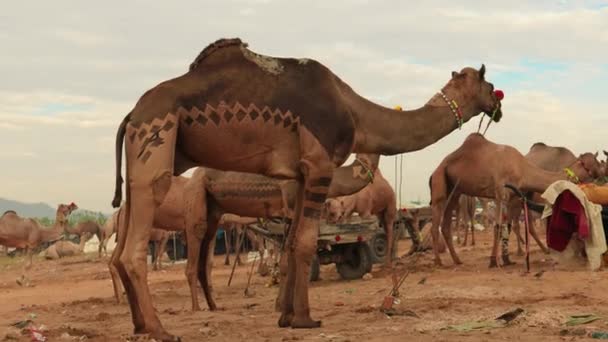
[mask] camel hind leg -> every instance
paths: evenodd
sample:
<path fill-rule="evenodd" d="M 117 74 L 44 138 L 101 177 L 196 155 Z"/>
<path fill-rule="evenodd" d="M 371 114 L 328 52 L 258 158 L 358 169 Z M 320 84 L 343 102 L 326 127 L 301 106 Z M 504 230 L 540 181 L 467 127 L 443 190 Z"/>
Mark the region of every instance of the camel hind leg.
<path fill-rule="evenodd" d="M 127 165 L 127 187 L 129 191 L 127 199 L 127 222 L 125 246 L 120 255 L 119 262 L 127 275 L 131 288 L 126 287 L 127 296 L 130 303 L 135 334 L 148 334 L 152 338 L 162 341 L 175 341 L 180 339 L 166 332 L 159 319 L 153 305 L 147 281 L 147 247 L 153 225 L 154 213 L 165 197 L 171 185 L 175 156 L 177 129 L 177 116 L 168 113 L 163 119 L 155 119 L 149 123 L 143 122 L 137 128 L 129 123 L 126 128 L 125 145 Z M 141 316 L 136 314 L 139 309 Z"/>
<path fill-rule="evenodd" d="M 452 215 L 454 210 L 457 197 L 453 197 L 446 205 L 441 230 L 444 240 L 447 246 L 454 263 L 454 264 L 459 265 L 463 263 L 458 256 L 455 250 L 453 242 L 453 237 L 451 228 L 452 220 Z"/>
<path fill-rule="evenodd" d="M 230 254 L 232 242 L 232 235 L 234 231 L 232 224 L 230 224 L 224 223 L 224 227 L 223 225 L 224 230 L 225 252 L 225 259 L 224 264 L 229 266 L 230 264 Z M 229 224 L 230 225 L 230 229 L 228 229 Z"/>
<path fill-rule="evenodd" d="M 218 228 L 218 223 L 219 219 L 212 214 L 209 213 L 207 217 L 207 231 L 202 241 L 200 250 L 199 251 L 199 261 L 197 275 L 198 275 L 198 279 L 210 311 L 213 311 L 217 310 L 217 306 L 213 297 L 213 287 L 211 281 L 211 273 L 213 265 L 213 258 L 216 241 L 216 235 Z"/>

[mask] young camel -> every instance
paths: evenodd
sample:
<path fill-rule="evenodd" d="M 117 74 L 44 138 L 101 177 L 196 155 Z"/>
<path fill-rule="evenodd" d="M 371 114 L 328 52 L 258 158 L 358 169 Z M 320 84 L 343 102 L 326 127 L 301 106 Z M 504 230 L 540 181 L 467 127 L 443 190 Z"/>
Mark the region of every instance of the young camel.
<path fill-rule="evenodd" d="M 180 231 L 185 231 L 188 248 L 186 275 L 190 287 L 193 311 L 200 311 L 196 282 L 198 278 L 210 309 L 214 311 L 217 307 L 212 296 L 210 279 L 213 248 L 220 220 L 224 216 L 231 222 L 251 222 L 251 217 L 271 218 L 278 217 L 292 219 L 298 187 L 298 182 L 291 180 L 280 180 L 255 174 L 235 172 L 227 172 L 206 168 L 197 168 L 190 179 L 183 177 L 173 177 L 171 187 L 164 201 L 155 213 L 154 226 L 158 228 Z M 329 189 L 328 196 L 339 196 L 349 194 L 360 190 L 372 180 L 369 176 L 378 167 L 379 155 L 358 154 L 354 162 L 349 165 L 334 170 L 334 179 Z M 118 281 L 119 271 L 115 266 L 116 259 L 121 253 L 119 244 L 112 255 L 109 266 L 112 277 L 116 300 L 121 303 L 121 289 Z M 120 236 L 124 230 L 124 210 L 119 210 L 117 217 L 119 222 L 117 235 Z M 223 215 L 226 213 L 234 213 L 248 217 L 239 220 L 233 215 Z"/>
<path fill-rule="evenodd" d="M 107 244 L 109 241 L 110 237 L 116 233 L 118 225 L 118 217 L 119 211 L 117 210 L 108 218 L 101 229 L 101 234 L 100 247 L 103 251 L 106 256 L 107 254 Z"/>
<path fill-rule="evenodd" d="M 497 207 L 497 222 L 494 232 L 494 242 L 490 262 L 490 267 L 498 266 L 497 258 L 499 238 L 502 238 L 502 258 L 503 264 L 508 265 L 513 263 L 509 260 L 508 247 L 508 230 L 503 231 L 503 204 L 509 194 L 505 188 L 505 184 L 511 184 L 524 191 L 543 192 L 549 185 L 558 180 L 565 180 L 569 178 L 567 172 L 551 172 L 543 170 L 527 161 L 521 153 L 511 146 L 495 144 L 489 141 L 480 134 L 474 133 L 468 136 L 459 148 L 445 157 L 430 178 L 431 198 L 431 203 L 433 211 L 433 222 L 432 229 L 434 244 L 439 240 L 439 222 L 444 214 L 441 230 L 446 242 L 452 258 L 455 264 L 462 264 L 454 249 L 452 240 L 451 223 L 451 214 L 456 204 L 458 197 L 463 194 L 494 199 Z M 593 154 L 585 154 L 580 157 L 581 163 L 576 163 L 571 169 L 578 178 L 588 178 L 588 170 L 599 168 L 599 163 Z M 435 248 L 435 265 L 442 265 L 437 247 Z M 453 199 L 447 204 L 447 197 L 454 190 Z"/>
<path fill-rule="evenodd" d="M 225 244 L 226 252 L 224 265 L 230 265 L 230 252 L 232 245 L 232 238 L 234 235 L 235 241 L 235 261 L 238 266 L 242 264 L 240 256 L 240 252 L 242 247 L 243 234 L 247 235 L 247 237 L 252 237 L 251 232 L 247 232 L 246 225 L 250 224 L 257 223 L 257 218 L 244 218 L 236 215 L 228 214 L 223 215 L 218 224 L 224 229 Z"/>
<path fill-rule="evenodd" d="M 570 150 L 564 147 L 559 147 L 549 146 L 543 143 L 535 143 L 531 147 L 525 158 L 532 164 L 544 170 L 554 172 L 560 172 L 566 169 L 573 169 L 576 164 L 582 163 L 582 159 L 576 157 Z M 513 227 L 516 236 L 518 255 L 523 255 L 523 251 L 522 247 L 523 239 L 520 233 L 520 217 L 523 209 L 521 199 L 515 194 L 511 193 L 508 203 L 507 218 L 507 224 Z M 549 251 L 537 234 L 535 227 L 536 223 L 540 220 L 540 214 L 530 211 L 528 221 L 531 235 L 544 253 L 548 254 Z M 597 167 L 594 163 L 579 179 L 580 182 L 588 182 L 601 176 L 601 163 Z M 537 203 L 545 203 L 538 191 L 537 193 L 529 193 L 528 197 Z M 598 154 L 595 153 L 596 159 Z"/>
<path fill-rule="evenodd" d="M 59 204 L 57 208 L 55 222 L 52 227 L 46 229 L 34 219 L 19 217 L 15 211 L 6 211 L 0 218 L 0 245 L 17 248 L 22 248 L 26 249 L 28 260 L 24 269 L 29 269 L 32 264 L 33 251 L 44 242 L 60 240 L 61 236 L 68 224 L 68 218 L 71 213 L 78 208 L 76 204 L 72 203 L 70 204 Z"/>
<path fill-rule="evenodd" d="M 70 241 L 65 240 L 61 240 L 56 242 L 50 246 L 44 251 L 44 255 L 45 259 L 57 259 L 65 257 L 79 255 L 84 252 L 84 247 L 87 241 L 92 237 L 90 233 L 85 232 L 81 237 L 78 245 Z"/>
<path fill-rule="evenodd" d="M 327 221 L 331 223 L 344 222 L 356 211 L 362 219 L 368 218 L 373 215 L 377 216 L 385 231 L 387 242 L 387 256 L 385 259 L 385 266 L 390 269 L 392 266 L 393 244 L 393 229 L 397 213 L 395 193 L 390 185 L 382 175 L 378 168 L 374 173 L 374 182 L 368 185 L 360 191 L 351 195 L 326 200 L 327 216 Z"/>
<path fill-rule="evenodd" d="M 434 143 L 479 114 L 485 113 L 497 121 L 501 118 L 500 96 L 485 78 L 485 69 L 466 68 L 454 73 L 448 83 L 422 107 L 414 110 L 400 111 L 380 106 L 362 97 L 324 65 L 312 59 L 278 58 L 257 54 L 239 39 L 219 39 L 202 50 L 185 74 L 162 83 L 146 92 L 120 124 L 117 136 L 116 163 L 117 171 L 114 207 L 120 206 L 122 181 L 120 176 L 123 140 L 125 145 L 127 184 L 127 228 L 123 237 L 117 240 L 121 254 L 116 264 L 128 294 L 135 331 L 163 341 L 173 341 L 178 339 L 164 329 L 154 309 L 148 286 L 144 247 L 158 207 L 169 190 L 172 176 L 181 174 L 192 167 L 203 166 L 228 171 L 249 172 L 299 182 L 299 189 L 294 212 L 294 225 L 287 237 L 288 270 L 282 310 L 278 323 L 279 327 L 306 328 L 319 328 L 322 322 L 311 319 L 308 291 L 310 269 L 317 243 L 320 216 L 332 179 L 333 170 L 344 163 L 351 153 L 369 153 L 389 155 L 419 150 Z"/>

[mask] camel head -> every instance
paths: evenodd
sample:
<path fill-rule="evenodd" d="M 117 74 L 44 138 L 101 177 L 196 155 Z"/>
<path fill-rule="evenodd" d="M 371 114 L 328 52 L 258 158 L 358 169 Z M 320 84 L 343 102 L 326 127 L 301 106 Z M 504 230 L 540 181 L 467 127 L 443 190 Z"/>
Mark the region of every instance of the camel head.
<path fill-rule="evenodd" d="M 594 153 L 587 152 L 579 155 L 577 162 L 582 168 L 585 172 L 582 172 L 583 176 L 579 178 L 581 182 L 589 182 L 593 180 L 601 177 L 605 174 L 602 173 L 602 167 L 600 163 L 597 158 L 599 153 L 592 154 Z"/>
<path fill-rule="evenodd" d="M 343 202 L 338 199 L 333 198 L 331 199 L 327 199 L 325 203 L 326 221 L 329 223 L 336 223 L 341 221 L 343 217 L 344 213 Z"/>
<path fill-rule="evenodd" d="M 485 79 L 485 75 L 486 69 L 483 63 L 479 70 L 469 67 L 465 67 L 459 72 L 453 71 L 451 78 L 442 90 L 449 98 L 454 98 L 463 102 L 459 104 L 462 107 L 472 107 L 475 113 L 482 112 L 489 116 L 495 122 L 499 122 L 502 116 L 501 105 L 501 101 L 504 96 L 502 91 L 494 89 L 494 85 Z M 465 117 L 464 120 L 471 119 Z"/>
<path fill-rule="evenodd" d="M 77 205 L 73 202 L 69 204 L 59 204 L 57 210 L 57 214 L 56 221 L 66 222 L 67 218 L 74 210 L 78 209 Z"/>

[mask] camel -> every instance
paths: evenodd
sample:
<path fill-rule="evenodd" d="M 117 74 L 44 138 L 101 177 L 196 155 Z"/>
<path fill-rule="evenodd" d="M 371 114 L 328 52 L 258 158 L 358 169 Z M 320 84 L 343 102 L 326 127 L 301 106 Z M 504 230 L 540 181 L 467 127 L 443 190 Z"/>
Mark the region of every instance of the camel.
<path fill-rule="evenodd" d="M 465 246 L 467 245 L 468 235 L 469 228 L 471 232 L 471 245 L 474 246 L 475 244 L 475 227 L 474 227 L 476 204 L 476 197 L 469 196 L 465 195 L 461 195 L 455 209 L 456 213 L 456 220 L 455 220 L 457 227 L 461 227 L 464 234 L 464 237 L 462 241 L 462 245 Z M 461 244 L 460 234 L 457 234 L 457 242 Z"/>
<path fill-rule="evenodd" d="M 236 172 L 227 172 L 206 168 L 197 168 L 191 178 L 173 177 L 171 187 L 163 202 L 155 214 L 153 230 L 158 229 L 185 231 L 188 248 L 186 275 L 190 287 L 193 311 L 200 311 L 196 283 L 198 277 L 210 310 L 216 310 L 217 306 L 212 297 L 212 287 L 210 282 L 212 255 L 217 231 L 220 224 L 224 222 L 247 224 L 258 221 L 250 217 L 272 218 L 277 217 L 292 219 L 297 191 L 297 183 L 293 180 L 280 180 L 255 174 Z M 328 196 L 340 196 L 350 194 L 360 190 L 373 180 L 369 175 L 378 168 L 379 155 L 358 154 L 352 164 L 335 169 L 333 174 L 334 180 L 329 189 Z M 115 264 L 120 251 L 117 246 L 113 254 L 109 266 L 117 302 L 121 302 L 121 289 L 118 281 L 119 274 Z M 208 221 L 208 228 L 205 232 L 193 225 L 202 221 Z M 112 220 L 118 222 L 120 215 L 124 215 L 123 207 L 113 215 Z M 241 217 L 226 213 L 234 213 L 248 217 Z"/>
<path fill-rule="evenodd" d="M 510 184 L 524 191 L 543 192 L 549 185 L 558 180 L 565 180 L 572 179 L 566 171 L 554 172 L 546 171 L 529 162 L 521 153 L 511 146 L 497 144 L 487 140 L 482 134 L 474 133 L 469 135 L 458 149 L 446 156 L 430 177 L 429 183 L 431 190 L 431 203 L 433 211 L 433 222 L 432 229 L 434 244 L 439 239 L 439 224 L 443 214 L 441 230 L 452 258 L 455 264 L 462 264 L 454 249 L 451 230 L 451 215 L 459 196 L 463 194 L 494 199 L 498 214 L 494 234 L 494 242 L 490 262 L 490 267 L 498 266 L 497 255 L 499 238 L 502 238 L 502 256 L 504 265 L 510 265 L 508 250 L 508 231 L 502 231 L 503 217 L 503 206 L 508 194 L 504 184 Z M 572 166 L 572 173 L 579 179 L 585 179 L 592 176 L 591 170 L 599 170 L 599 164 L 595 155 L 588 153 L 579 156 L 579 161 Z M 436 246 L 435 249 L 435 265 L 442 266 L 441 260 Z M 446 202 L 451 191 L 455 192 L 452 201 Z"/>
<path fill-rule="evenodd" d="M 155 245 L 154 252 L 154 261 L 152 265 L 154 270 L 160 270 L 162 265 L 162 258 L 166 251 L 166 246 L 169 239 L 171 238 L 172 232 L 164 229 L 160 229 L 152 228 L 149 241 Z"/>
<path fill-rule="evenodd" d="M 44 242 L 47 242 L 59 240 L 64 230 L 68 225 L 67 219 L 71 213 L 78 208 L 76 204 L 72 203 L 70 204 L 59 204 L 57 208 L 55 222 L 53 226 L 46 229 L 39 223 L 35 220 L 30 218 L 22 218 L 14 211 L 10 210 L 5 212 L 0 218 L 0 244 L 8 247 L 21 248 L 26 249 L 28 260 L 24 269 L 28 269 L 32 266 L 33 251 Z"/>
<path fill-rule="evenodd" d="M 107 244 L 111 236 L 115 234 L 117 230 L 118 224 L 118 217 L 119 211 L 117 210 L 108 218 L 101 229 L 100 249 L 103 250 L 104 254 L 107 255 Z"/>
<path fill-rule="evenodd" d="M 554 172 L 559 172 L 568 168 L 572 169 L 576 163 L 581 163 L 581 159 L 576 157 L 570 150 L 564 147 L 559 147 L 549 146 L 540 142 L 532 145 L 525 157 L 529 162 L 544 170 Z M 508 203 L 507 218 L 507 223 L 513 227 L 516 236 L 518 255 L 523 255 L 522 242 L 523 240 L 520 233 L 520 217 L 523 209 L 521 199 L 515 194 L 511 193 Z M 543 252 L 548 254 L 549 250 L 540 239 L 536 231 L 534 222 L 540 220 L 540 214 L 533 212 L 529 212 L 529 221 L 530 233 Z M 602 176 L 600 163 L 599 169 L 595 166 L 587 172 L 583 177 L 579 177 L 581 182 L 587 182 Z M 528 194 L 536 203 L 544 203 L 544 200 L 540 197 L 541 193 Z"/>
<path fill-rule="evenodd" d="M 237 215 L 229 214 L 223 215 L 218 224 L 222 226 L 225 232 L 225 244 L 226 252 L 224 265 L 230 265 L 230 250 L 232 245 L 231 240 L 233 233 L 236 239 L 235 250 L 235 261 L 237 265 L 241 265 L 240 252 L 242 240 L 242 234 L 246 234 L 249 238 L 252 234 L 247 234 L 246 225 L 250 224 L 257 223 L 257 218 L 251 218 L 241 217 Z"/>
<path fill-rule="evenodd" d="M 390 269 L 392 267 L 393 245 L 393 229 L 397 213 L 395 193 L 390 185 L 382 175 L 378 168 L 374 173 L 374 182 L 368 185 L 360 191 L 354 194 L 326 200 L 327 214 L 327 221 L 331 223 L 342 222 L 351 217 L 354 212 L 357 212 L 361 218 L 367 219 L 373 215 L 377 216 L 381 224 L 385 231 L 387 243 L 387 256 L 385 259 L 385 266 Z"/>
<path fill-rule="evenodd" d="M 93 236 L 97 236 L 99 242 L 98 251 L 98 255 L 101 259 L 102 249 L 102 227 L 96 222 L 91 220 L 87 220 L 77 224 L 76 226 L 72 227 L 68 225 L 65 231 L 70 234 L 78 235 L 80 239 L 86 238 L 85 242 L 92 238 Z"/>
<path fill-rule="evenodd" d="M 478 70 L 468 67 L 453 73 L 447 84 L 420 109 L 399 111 L 380 106 L 362 97 L 324 65 L 312 59 L 278 58 L 260 55 L 252 51 L 239 38 L 219 40 L 203 49 L 183 75 L 161 83 L 143 94 L 135 106 L 119 125 L 116 144 L 116 186 L 113 207 L 119 207 L 122 200 L 122 184 L 121 169 L 123 140 L 125 145 L 127 185 L 125 234 L 117 240 L 120 254 L 116 264 L 128 294 L 135 334 L 146 334 L 161 341 L 173 341 L 179 339 L 166 331 L 154 310 L 147 282 L 144 241 L 148 239 L 155 212 L 170 188 L 172 176 L 181 174 L 189 168 L 203 166 L 225 171 L 249 172 L 277 178 L 297 180 L 298 188 L 293 227 L 287 237 L 288 272 L 285 286 L 280 295 L 284 304 L 278 323 L 279 327 L 318 328 L 322 323 L 311 318 L 309 305 L 308 286 L 310 267 L 315 251 L 321 213 L 335 168 L 343 164 L 351 153 L 368 153 L 390 155 L 419 150 L 434 143 L 482 112 L 498 122 L 502 115 L 500 108 L 501 95 L 485 78 L 485 65 Z"/>
<path fill-rule="evenodd" d="M 56 242 L 47 248 L 43 253 L 45 259 L 57 259 L 65 257 L 78 255 L 83 254 L 85 245 L 88 240 L 92 237 L 91 233 L 86 232 L 81 236 L 79 244 L 76 244 L 70 241 L 62 240 Z"/>

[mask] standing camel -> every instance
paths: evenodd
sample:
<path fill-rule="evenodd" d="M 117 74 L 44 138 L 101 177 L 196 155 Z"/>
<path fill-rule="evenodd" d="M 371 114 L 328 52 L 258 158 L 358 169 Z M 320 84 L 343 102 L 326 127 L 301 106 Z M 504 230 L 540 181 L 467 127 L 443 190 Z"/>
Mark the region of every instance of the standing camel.
<path fill-rule="evenodd" d="M 485 66 L 478 70 L 469 67 L 453 73 L 447 84 L 419 110 L 399 111 L 380 106 L 362 97 L 326 67 L 314 60 L 262 56 L 248 49 L 246 44 L 237 38 L 219 40 L 203 49 L 183 75 L 161 83 L 144 94 L 118 127 L 116 149 L 116 188 L 113 206 L 119 207 L 122 196 L 122 179 L 120 175 L 123 140 L 125 144 L 127 185 L 126 225 L 125 234 L 118 239 L 118 247 L 122 252 L 116 263 L 130 303 L 135 334 L 146 333 L 157 340 L 172 341 L 178 339 L 166 331 L 155 312 L 148 287 L 144 248 L 156 210 L 169 190 L 172 175 L 178 175 L 195 166 L 204 166 L 227 171 L 251 172 L 277 178 L 298 180 L 299 185 L 294 217 L 294 226 L 288 235 L 286 253 L 288 271 L 281 302 L 284 303 L 278 323 L 280 327 L 317 328 L 322 323 L 311 318 L 309 305 L 308 288 L 310 267 L 316 248 L 320 216 L 332 178 L 333 169 L 343 164 L 352 152 L 390 155 L 419 150 L 437 141 L 483 111 L 497 121 L 501 118 L 499 96 L 485 79 Z"/>
<path fill-rule="evenodd" d="M 266 218 L 281 217 L 291 220 L 297 192 L 297 182 L 293 180 L 280 180 L 256 174 L 236 172 L 227 172 L 206 168 L 197 168 L 191 178 L 173 177 L 171 187 L 162 204 L 155 213 L 153 232 L 158 228 L 166 230 L 185 231 L 188 248 L 186 275 L 190 287 L 193 311 L 200 311 L 196 282 L 198 278 L 211 311 L 217 308 L 212 296 L 211 275 L 213 249 L 220 221 L 223 217 L 232 222 L 251 222 L 251 218 L 239 218 L 234 215 L 224 215 L 230 213 Z M 370 174 L 378 167 L 379 155 L 358 154 L 354 162 L 349 165 L 334 169 L 332 184 L 329 189 L 328 196 L 340 196 L 359 191 L 371 181 Z M 117 280 L 119 276 L 118 270 L 115 266 L 116 258 L 121 254 L 118 244 L 113 253 L 109 266 L 117 302 L 121 302 L 121 289 Z M 124 223 L 124 211 L 122 206 L 112 217 Z M 208 222 L 208 229 L 204 231 L 200 229 L 200 222 Z M 116 224 L 124 231 L 124 225 Z"/>
<path fill-rule="evenodd" d="M 92 238 L 93 236 L 97 236 L 99 242 L 98 251 L 98 255 L 101 259 L 102 249 L 102 227 L 96 222 L 91 220 L 87 220 L 77 224 L 76 226 L 72 227 L 68 225 L 65 231 L 70 234 L 78 235 L 80 239 L 85 239 L 85 242 Z"/>
<path fill-rule="evenodd" d="M 462 241 L 462 245 L 465 246 L 467 245 L 468 235 L 469 228 L 471 232 L 471 245 L 474 246 L 475 244 L 475 229 L 474 225 L 475 221 L 476 197 L 464 195 L 461 195 L 459 199 L 455 209 L 456 213 L 456 221 L 457 228 L 462 227 L 462 229 L 457 229 L 463 231 L 464 237 Z M 461 243 L 460 234 L 457 234 L 457 239 L 458 243 Z"/>
<path fill-rule="evenodd" d="M 393 236 L 394 224 L 397 213 L 395 193 L 390 185 L 382 175 L 378 168 L 374 173 L 374 182 L 369 184 L 359 192 L 351 195 L 339 197 L 335 199 L 328 199 L 326 204 L 328 213 L 327 218 L 328 222 L 332 223 L 341 222 L 349 218 L 354 212 L 358 213 L 360 217 L 365 219 L 369 218 L 373 215 L 377 216 L 380 223 L 385 230 L 387 245 L 387 249 L 385 261 L 385 265 L 388 269 L 392 269 L 393 243 Z"/>
<path fill-rule="evenodd" d="M 108 218 L 101 229 L 101 234 L 100 247 L 103 251 L 106 256 L 107 254 L 107 244 L 109 241 L 110 237 L 116 233 L 118 225 L 118 217 L 119 211 L 117 210 Z"/>
<path fill-rule="evenodd" d="M 576 164 L 582 163 L 581 159 L 576 157 L 570 150 L 564 147 L 559 147 L 549 146 L 543 143 L 535 143 L 531 147 L 525 158 L 532 164 L 544 170 L 554 172 L 560 172 L 567 169 L 573 169 Z M 523 209 L 521 199 L 515 194 L 511 193 L 508 203 L 507 218 L 507 224 L 513 227 L 516 236 L 518 255 L 523 255 L 522 242 L 523 240 L 520 233 L 520 217 Z M 540 239 L 535 228 L 535 224 L 540 218 L 540 214 L 532 211 L 529 214 L 529 225 L 531 235 L 544 253 L 548 254 L 550 252 Z M 599 169 L 595 167 L 588 169 L 586 173 L 578 181 L 588 182 L 601 176 L 601 163 Z M 529 194 L 537 204 L 545 202 L 541 197 L 541 193 L 538 192 Z M 577 179 L 573 181 L 578 183 Z"/>
<path fill-rule="evenodd" d="M 26 249 L 28 260 L 24 269 L 29 269 L 32 264 L 33 251 L 44 242 L 59 240 L 64 230 L 68 225 L 68 218 L 72 211 L 78 208 L 76 204 L 72 203 L 68 205 L 64 204 L 59 204 L 57 208 L 55 222 L 53 226 L 46 229 L 39 223 L 35 220 L 30 218 L 20 218 L 15 211 L 10 210 L 5 212 L 0 218 L 0 244 L 8 247 L 21 248 Z"/>
<path fill-rule="evenodd" d="M 513 147 L 506 145 L 500 145 L 489 141 L 480 134 L 474 133 L 469 135 L 458 149 L 446 156 L 430 177 L 431 201 L 433 216 L 432 234 L 435 246 L 439 236 L 439 223 L 442 222 L 441 231 L 446 242 L 452 258 L 455 264 L 462 264 L 454 249 L 451 230 L 451 215 L 458 199 L 461 194 L 495 199 L 497 210 L 493 249 L 490 261 L 490 267 L 498 266 L 497 256 L 499 239 L 502 239 L 502 258 L 505 265 L 513 264 L 509 259 L 508 248 L 508 230 L 503 231 L 503 206 L 508 194 L 504 184 L 511 184 L 524 191 L 544 192 L 549 185 L 558 180 L 567 180 L 570 176 L 565 172 L 551 172 L 543 170 L 526 160 L 524 156 Z M 579 156 L 580 162 L 572 166 L 573 173 L 580 179 L 588 178 L 592 175 L 588 170 L 599 170 L 599 163 L 594 155 L 589 153 Z M 434 248 L 436 265 L 441 265 L 438 246 Z M 454 195 L 448 204 L 447 200 L 449 195 L 453 191 Z"/>
<path fill-rule="evenodd" d="M 240 252 L 245 235 L 249 236 L 247 233 L 246 226 L 250 224 L 257 223 L 257 219 L 237 216 L 232 214 L 223 215 L 218 224 L 223 227 L 225 234 L 225 244 L 226 252 L 224 265 L 230 265 L 230 259 L 229 257 L 232 244 L 232 237 L 234 234 L 235 240 L 235 261 L 238 266 L 242 264 L 240 256 Z"/>

